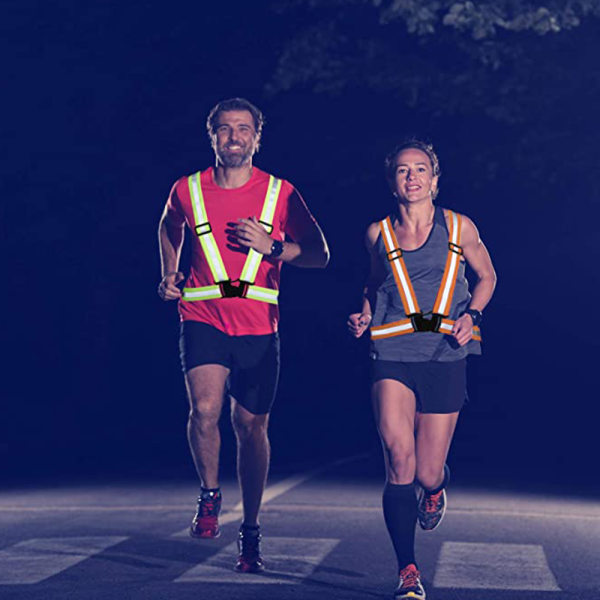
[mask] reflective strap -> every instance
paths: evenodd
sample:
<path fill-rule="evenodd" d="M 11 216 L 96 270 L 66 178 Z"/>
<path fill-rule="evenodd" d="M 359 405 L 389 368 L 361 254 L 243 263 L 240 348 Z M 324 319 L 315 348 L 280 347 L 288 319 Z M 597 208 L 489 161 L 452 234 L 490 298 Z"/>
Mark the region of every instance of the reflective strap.
<path fill-rule="evenodd" d="M 283 180 L 270 176 L 269 182 L 260 218 L 260 222 L 270 235 L 271 232 L 273 220 L 281 186 Z M 239 280 L 250 283 L 254 283 L 263 255 L 255 250 L 251 248 L 248 253 L 242 272 Z"/>
<path fill-rule="evenodd" d="M 370 328 L 371 339 L 382 339 L 412 333 L 415 331 L 410 319 L 405 319 Z M 439 329 L 439 333 L 450 335 L 455 321 L 450 319 L 442 319 Z M 473 327 L 472 339 L 475 341 L 482 341 L 480 327 Z"/>
<path fill-rule="evenodd" d="M 457 277 L 462 249 L 460 246 L 461 230 L 461 216 L 452 211 L 448 211 L 450 219 L 449 236 L 449 248 L 444 272 L 433 309 L 433 313 L 438 314 L 445 315 L 449 314 Z"/>
<path fill-rule="evenodd" d="M 195 288 L 183 288 L 183 301 L 201 301 L 215 299 L 219 299 L 223 297 L 220 285 L 207 286 Z M 279 291 L 277 290 L 251 285 L 247 290 L 245 298 L 249 298 L 255 300 L 273 304 L 277 304 Z"/>
<path fill-rule="evenodd" d="M 412 333 L 414 332 L 414 328 L 410 319 L 405 319 L 382 325 L 370 327 L 371 339 L 380 339 Z"/>
<path fill-rule="evenodd" d="M 182 298 L 186 301 L 194 301 L 207 300 L 221 298 L 222 296 L 221 290 L 219 285 L 211 285 L 213 286 L 208 286 L 196 288 L 184 288 Z"/>
<path fill-rule="evenodd" d="M 402 255 L 402 251 L 399 247 L 397 239 L 395 235 L 390 217 L 386 217 L 380 224 L 383 240 L 391 266 L 401 298 L 406 315 L 421 313 Z"/>
<path fill-rule="evenodd" d="M 274 304 L 278 304 L 278 297 L 279 291 L 274 289 L 266 288 L 254 285 L 250 285 L 246 293 L 246 298 L 252 299 L 269 303 Z"/>
<path fill-rule="evenodd" d="M 200 242 L 213 277 L 214 281 L 218 283 L 229 279 L 228 275 L 209 223 L 206 211 L 201 187 L 200 176 L 200 172 L 188 177 L 188 182 L 194 215 L 195 223 L 194 229 Z"/>

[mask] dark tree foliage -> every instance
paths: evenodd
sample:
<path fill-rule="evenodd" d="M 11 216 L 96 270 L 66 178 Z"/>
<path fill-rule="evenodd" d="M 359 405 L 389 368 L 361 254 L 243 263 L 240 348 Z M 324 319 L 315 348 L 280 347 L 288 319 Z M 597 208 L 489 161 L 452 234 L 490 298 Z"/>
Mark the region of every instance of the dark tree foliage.
<path fill-rule="evenodd" d="M 520 132 L 514 156 L 530 155 L 522 161 L 533 180 L 558 178 L 560 173 L 549 164 L 560 159 L 552 150 L 567 145 L 572 159 L 580 161 L 583 173 L 594 168 L 592 148 L 597 145 L 597 133 L 589 122 L 598 122 L 597 100 L 600 90 L 600 63 L 597 59 L 600 28 L 600 0 L 531 2 L 519 0 L 503 0 L 491 2 L 454 2 L 450 0 L 287 0 L 276 4 L 286 18 L 299 24 L 295 33 L 286 44 L 268 89 L 272 94 L 301 89 L 336 95 L 367 89 L 393 98 L 407 108 L 440 119 L 476 117 Z M 598 187 L 590 180 L 587 192 L 598 191 Z M 494 159 L 482 149 L 486 162 Z"/>

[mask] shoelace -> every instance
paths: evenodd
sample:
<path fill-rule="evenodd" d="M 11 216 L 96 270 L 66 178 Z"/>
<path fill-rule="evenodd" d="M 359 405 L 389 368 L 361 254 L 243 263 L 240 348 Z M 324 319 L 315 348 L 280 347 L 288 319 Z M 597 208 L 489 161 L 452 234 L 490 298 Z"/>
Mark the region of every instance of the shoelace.
<path fill-rule="evenodd" d="M 241 548 L 240 554 L 248 559 L 254 559 L 260 556 L 260 542 L 261 538 L 260 534 L 258 535 L 244 535 L 240 536 Z"/>
<path fill-rule="evenodd" d="M 211 497 L 205 497 L 201 498 L 200 507 L 201 511 L 201 516 L 215 516 L 218 511 L 219 505 L 219 498 L 215 496 Z"/>
<path fill-rule="evenodd" d="M 426 512 L 434 512 L 439 509 L 440 499 L 442 495 L 443 490 L 433 495 L 426 494 L 425 501 L 425 508 Z"/>
<path fill-rule="evenodd" d="M 409 588 L 416 587 L 420 584 L 419 577 L 419 573 L 416 569 L 405 568 L 400 574 L 400 578 L 402 579 L 401 588 Z"/>

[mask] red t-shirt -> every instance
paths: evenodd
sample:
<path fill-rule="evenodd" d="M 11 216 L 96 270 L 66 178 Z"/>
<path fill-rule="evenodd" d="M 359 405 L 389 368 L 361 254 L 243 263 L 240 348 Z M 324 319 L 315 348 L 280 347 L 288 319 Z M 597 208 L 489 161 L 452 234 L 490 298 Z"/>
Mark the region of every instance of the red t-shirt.
<path fill-rule="evenodd" d="M 238 279 L 245 263 L 247 251 L 234 250 L 228 241 L 226 231 L 228 223 L 237 223 L 238 218 L 260 217 L 269 181 L 269 174 L 253 166 L 251 178 L 242 186 L 234 189 L 223 189 L 214 182 L 213 167 L 201 172 L 201 185 L 208 218 L 228 275 L 233 280 Z M 180 320 L 190 320 L 203 322 L 215 327 L 229 335 L 264 335 L 277 331 L 279 313 L 277 305 L 246 298 L 236 297 L 197 301 L 179 301 Z M 199 287 L 211 285 L 215 283 L 198 238 L 193 229 L 195 224 L 187 177 L 182 177 L 174 184 L 167 202 L 168 217 L 171 222 L 179 224 L 187 223 L 193 239 L 191 269 L 184 287 Z M 315 221 L 298 192 L 288 181 L 283 180 L 274 217 L 271 238 L 283 240 L 286 235 L 293 240 L 299 240 L 314 227 Z M 255 281 L 256 285 L 273 289 L 279 289 L 281 262 L 263 255 Z"/>

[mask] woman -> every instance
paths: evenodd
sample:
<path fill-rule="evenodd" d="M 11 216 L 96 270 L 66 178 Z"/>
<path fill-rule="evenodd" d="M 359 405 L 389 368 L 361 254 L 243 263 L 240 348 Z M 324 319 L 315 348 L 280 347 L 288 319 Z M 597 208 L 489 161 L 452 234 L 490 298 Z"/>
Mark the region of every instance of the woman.
<path fill-rule="evenodd" d="M 440 175 L 439 162 L 432 146 L 418 140 L 411 140 L 396 147 L 385 160 L 387 178 L 396 201 L 395 210 L 389 217 L 368 227 L 365 241 L 372 261 L 361 312 L 350 315 L 347 326 L 357 339 L 371 326 L 372 398 L 376 422 L 383 446 L 387 478 L 383 494 L 384 519 L 398 559 L 399 583 L 394 596 L 396 600 L 426 598 L 414 554 L 416 520 L 424 530 L 434 529 L 441 522 L 446 506 L 445 488 L 450 474 L 445 462 L 460 410 L 466 397 L 466 355 L 481 353 L 479 326 L 483 311 L 492 296 L 496 280 L 491 260 L 474 224 L 467 217 L 434 205 Z M 465 261 L 474 271 L 478 279 L 471 296 L 465 276 Z"/>

